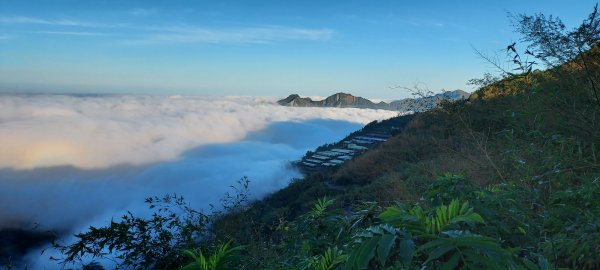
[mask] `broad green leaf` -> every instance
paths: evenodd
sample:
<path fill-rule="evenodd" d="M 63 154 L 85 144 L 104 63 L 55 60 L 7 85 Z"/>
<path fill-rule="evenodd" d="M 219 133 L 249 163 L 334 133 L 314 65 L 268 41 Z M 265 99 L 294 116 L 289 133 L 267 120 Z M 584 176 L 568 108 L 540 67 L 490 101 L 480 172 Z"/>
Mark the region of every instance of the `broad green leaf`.
<path fill-rule="evenodd" d="M 539 257 L 538 255 L 538 261 L 539 269 L 542 270 L 548 270 L 550 267 L 550 265 L 548 261 L 545 257 L 540 255 Z"/>
<path fill-rule="evenodd" d="M 526 269 L 533 270 L 539 270 L 539 268 L 534 263 L 527 259 L 523 259 L 523 264 L 528 268 Z"/>
<path fill-rule="evenodd" d="M 454 270 L 458 264 L 461 260 L 461 253 L 457 252 L 448 260 L 448 261 L 442 264 L 440 269 L 443 270 Z"/>
<path fill-rule="evenodd" d="M 396 207 L 389 207 L 378 216 L 378 218 L 386 222 L 397 219 L 400 216 L 404 213 L 400 208 Z"/>
<path fill-rule="evenodd" d="M 345 269 L 353 270 L 356 269 L 365 269 L 372 258 L 374 257 L 377 244 L 381 237 L 371 237 L 373 238 L 366 239 L 357 247 L 354 248 L 350 255 L 346 264 Z"/>
<path fill-rule="evenodd" d="M 426 264 L 434 260 L 435 260 L 444 255 L 450 251 L 456 248 L 455 246 L 450 243 L 445 244 L 447 245 L 443 245 L 438 247 L 430 252 L 428 258 L 425 263 Z"/>
<path fill-rule="evenodd" d="M 415 247 L 413 240 L 409 239 L 404 239 L 400 241 L 399 246 L 399 253 L 400 259 L 403 265 L 408 266 L 412 261 L 413 256 Z"/>
<path fill-rule="evenodd" d="M 475 213 L 470 213 L 470 214 L 458 216 L 453 218 L 452 219 L 450 223 L 464 222 L 471 223 L 485 223 L 483 219 L 479 214 Z"/>
<path fill-rule="evenodd" d="M 392 249 L 394 245 L 396 240 L 396 236 L 394 235 L 388 234 L 384 234 L 379 241 L 377 249 L 377 252 L 378 260 L 381 266 L 385 266 L 385 262 L 387 261 L 390 250 Z"/>
<path fill-rule="evenodd" d="M 446 243 L 444 239 L 438 239 L 431 241 L 424 244 L 420 246 L 417 252 L 422 252 L 422 251 L 437 247 L 438 246 L 443 245 Z"/>

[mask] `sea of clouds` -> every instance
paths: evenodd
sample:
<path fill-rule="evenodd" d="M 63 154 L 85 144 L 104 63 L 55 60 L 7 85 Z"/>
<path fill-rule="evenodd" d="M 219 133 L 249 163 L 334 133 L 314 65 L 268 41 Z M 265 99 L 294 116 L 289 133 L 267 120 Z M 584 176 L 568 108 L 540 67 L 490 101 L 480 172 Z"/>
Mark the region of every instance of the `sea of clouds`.
<path fill-rule="evenodd" d="M 144 197 L 176 193 L 183 196 L 195 207 L 207 209 L 209 204 L 216 204 L 237 180 L 246 175 L 250 180 L 250 191 L 253 198 L 259 198 L 286 186 L 290 180 L 300 176 L 298 171 L 289 166 L 289 161 L 298 159 L 307 151 L 319 145 L 336 141 L 369 122 L 396 116 L 397 112 L 378 110 L 328 108 L 293 108 L 276 105 L 274 98 L 175 96 L 136 96 L 112 95 L 90 96 L 52 95 L 0 95 L 0 228 L 29 226 L 34 223 L 45 229 L 73 232 L 92 224 L 101 225 L 129 210 L 135 213 L 144 213 Z"/>

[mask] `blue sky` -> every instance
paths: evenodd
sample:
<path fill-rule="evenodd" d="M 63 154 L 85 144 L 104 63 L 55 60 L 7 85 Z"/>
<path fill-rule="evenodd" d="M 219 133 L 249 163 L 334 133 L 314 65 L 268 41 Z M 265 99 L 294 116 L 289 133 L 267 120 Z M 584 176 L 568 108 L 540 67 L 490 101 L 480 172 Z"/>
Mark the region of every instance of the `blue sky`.
<path fill-rule="evenodd" d="M 0 92 L 99 93 L 285 96 L 290 93 L 324 96 L 341 91 L 372 98 L 394 99 L 411 96 L 405 91 L 391 88 L 424 83 L 433 91 L 458 89 L 472 90 L 466 83 L 468 79 L 480 76 L 492 68 L 474 54 L 472 46 L 488 53 L 499 51 L 520 38 L 512 31 L 507 12 L 556 14 L 569 26 L 577 26 L 593 8 L 595 1 L 330 1 L 160 1 L 0 0 Z"/>

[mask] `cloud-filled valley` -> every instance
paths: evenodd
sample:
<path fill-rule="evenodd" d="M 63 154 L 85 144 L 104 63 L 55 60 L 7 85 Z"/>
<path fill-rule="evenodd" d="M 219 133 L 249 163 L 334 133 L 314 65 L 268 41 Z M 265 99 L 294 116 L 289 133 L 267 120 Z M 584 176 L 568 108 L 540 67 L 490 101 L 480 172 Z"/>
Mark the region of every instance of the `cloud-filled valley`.
<path fill-rule="evenodd" d="M 283 187 L 293 178 L 301 175 L 287 163 L 319 145 L 340 139 L 370 121 L 394 116 L 394 112 L 371 110 L 320 108 L 292 108 L 275 105 L 272 99 L 240 97 L 213 98 L 203 97 L 133 96 L 0 95 L 0 212 L 0 228 L 38 223 L 44 228 L 68 231 L 93 223 L 102 224 L 126 210 L 143 211 L 143 199 L 148 196 L 176 193 L 185 197 L 193 206 L 207 209 L 209 203 L 217 203 L 230 186 L 243 176 L 250 177 L 251 194 L 255 199 Z"/>

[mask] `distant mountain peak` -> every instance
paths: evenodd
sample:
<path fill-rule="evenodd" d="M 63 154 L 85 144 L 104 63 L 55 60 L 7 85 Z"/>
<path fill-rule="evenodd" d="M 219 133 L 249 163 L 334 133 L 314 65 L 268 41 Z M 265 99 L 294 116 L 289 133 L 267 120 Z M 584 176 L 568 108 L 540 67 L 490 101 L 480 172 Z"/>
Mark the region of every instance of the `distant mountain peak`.
<path fill-rule="evenodd" d="M 296 99 L 298 98 L 302 98 L 297 94 L 290 94 L 289 96 L 283 99 L 278 101 L 278 103 L 282 103 L 282 102 L 286 103 Z"/>
<path fill-rule="evenodd" d="M 278 101 L 278 104 L 285 106 L 298 107 L 313 107 L 312 105 L 314 102 L 309 98 L 303 98 L 301 97 L 297 94 L 292 94 L 290 95 L 284 99 Z"/>

